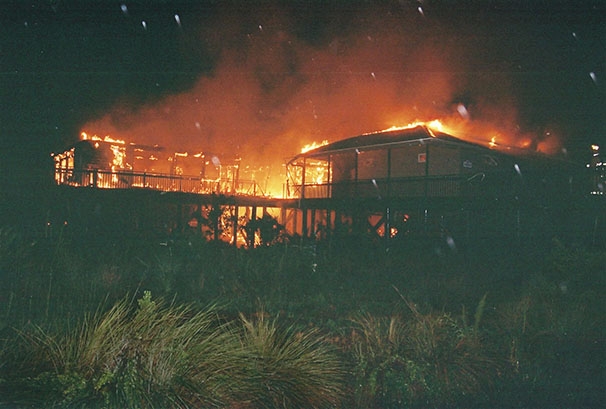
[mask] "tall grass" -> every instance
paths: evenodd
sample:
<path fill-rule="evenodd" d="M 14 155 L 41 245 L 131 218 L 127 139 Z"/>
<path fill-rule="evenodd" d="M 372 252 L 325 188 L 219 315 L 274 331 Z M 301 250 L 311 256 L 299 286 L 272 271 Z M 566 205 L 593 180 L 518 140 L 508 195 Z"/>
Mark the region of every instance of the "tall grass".
<path fill-rule="evenodd" d="M 86 318 L 78 328 L 56 335 L 47 332 L 38 327 L 21 334 L 29 347 L 29 361 L 25 366 L 35 375 L 29 387 L 34 389 L 33 394 L 47 404 L 51 402 L 63 407 L 90 407 L 103 406 L 115 408 L 183 408 L 195 405 L 201 407 L 218 405 L 228 394 L 230 366 L 233 361 L 230 357 L 238 350 L 232 335 L 217 323 L 216 311 L 211 308 L 197 313 L 187 306 L 168 305 L 152 299 L 148 291 L 135 307 L 131 299 L 126 298 L 118 302 L 106 313 Z"/>
<path fill-rule="evenodd" d="M 478 328 L 485 302 L 483 297 L 478 306 L 474 326 L 469 326 L 447 313 L 441 312 L 420 313 L 414 304 L 407 301 L 410 311 L 410 315 L 399 314 L 388 317 L 378 317 L 367 314 L 353 319 L 355 331 L 352 340 L 352 349 L 355 366 L 355 384 L 360 385 L 356 390 L 356 407 L 398 408 L 405 406 L 442 407 L 460 402 L 466 395 L 481 399 L 483 394 L 491 389 L 499 375 L 503 362 L 480 339 Z"/>
<path fill-rule="evenodd" d="M 240 317 L 244 330 L 242 336 L 242 352 L 246 358 L 243 360 L 244 366 L 240 368 L 239 374 L 244 381 L 242 390 L 238 391 L 237 398 L 251 408 L 303 408 L 316 409 L 337 407 L 343 395 L 343 380 L 344 376 L 343 365 L 326 339 L 315 329 L 296 331 L 292 327 L 279 332 L 275 321 L 270 321 L 264 312 L 260 312 L 255 319 L 248 319 L 242 313 Z"/>
<path fill-rule="evenodd" d="M 423 252 L 424 247 L 383 249 L 334 239 L 329 250 L 325 243 L 270 246 L 247 250 L 191 238 L 176 238 L 165 246 L 153 239 L 108 243 L 96 248 L 66 237 L 30 239 L 11 229 L 0 229 L 0 405 L 33 407 L 229 407 L 233 408 L 338 407 L 344 394 L 345 407 L 365 408 L 465 406 L 466 402 L 487 407 L 538 407 L 553 396 L 569 407 L 590 407 L 601 401 L 603 379 L 606 276 L 604 251 L 556 245 L 545 261 L 526 265 L 504 254 L 501 258 L 472 253 L 440 256 Z M 204 307 L 217 298 L 226 303 L 222 310 Z M 149 288 L 154 295 L 174 300 L 167 303 L 138 291 Z M 261 302 L 268 312 L 251 315 Z M 392 290 L 394 286 L 406 289 L 407 298 Z M 343 349 L 334 351 L 328 340 Z"/>
<path fill-rule="evenodd" d="M 203 408 L 218 407 L 273 408 L 333 408 L 339 405 L 343 389 L 343 370 L 334 350 L 316 330 L 297 331 L 293 329 L 279 330 L 274 321 L 268 321 L 262 314 L 258 320 L 248 320 L 242 314 L 240 324 L 220 320 L 215 306 L 197 312 L 187 305 L 164 304 L 161 300 L 153 300 L 149 291 L 135 303 L 132 298 L 123 298 L 106 312 L 87 317 L 75 328 L 56 334 L 35 326 L 21 332 L 21 349 L 12 352 L 14 379 L 9 382 L 18 392 L 9 399 L 18 405 L 75 408 Z"/>

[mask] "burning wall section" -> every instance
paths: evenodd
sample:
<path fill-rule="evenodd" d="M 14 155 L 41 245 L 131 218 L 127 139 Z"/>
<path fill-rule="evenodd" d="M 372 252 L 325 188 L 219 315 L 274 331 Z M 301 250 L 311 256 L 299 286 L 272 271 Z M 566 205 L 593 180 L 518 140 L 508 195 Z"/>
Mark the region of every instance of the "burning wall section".
<path fill-rule="evenodd" d="M 83 133 L 81 140 L 63 152 L 53 155 L 54 160 L 55 182 L 60 185 L 83 186 L 102 188 L 145 188 L 164 191 L 177 191 L 206 194 L 234 194 L 263 195 L 262 190 L 254 179 L 247 179 L 251 174 L 250 168 L 240 170 L 240 157 L 220 158 L 216 155 L 203 152 L 192 153 L 186 152 L 176 152 L 157 145 L 143 145 L 126 142 L 108 137 L 102 138 Z"/>

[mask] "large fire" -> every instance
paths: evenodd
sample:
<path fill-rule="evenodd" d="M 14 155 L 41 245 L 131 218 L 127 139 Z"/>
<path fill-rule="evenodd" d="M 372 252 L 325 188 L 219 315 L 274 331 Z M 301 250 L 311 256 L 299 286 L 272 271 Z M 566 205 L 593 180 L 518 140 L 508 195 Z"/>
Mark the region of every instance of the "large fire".
<path fill-rule="evenodd" d="M 430 132 L 435 131 L 453 136 L 463 140 L 506 152 L 513 150 L 531 150 L 547 154 L 552 154 L 558 152 L 560 145 L 558 138 L 554 135 L 547 134 L 547 138 L 540 139 L 529 136 L 522 136 L 515 134 L 507 134 L 490 123 L 479 121 L 472 122 L 468 121 L 464 121 L 459 118 L 453 117 L 424 121 L 417 121 L 411 122 L 405 125 L 394 125 L 388 128 L 373 133 L 409 129 L 419 126 L 423 126 Z"/>
<path fill-rule="evenodd" d="M 201 48 L 215 57 L 208 72 L 202 73 L 183 91 L 148 100 L 142 104 L 125 98 L 83 125 L 82 131 L 110 136 L 98 140 L 126 148 L 126 158 L 117 158 L 113 166 L 117 169 L 200 177 L 205 180 L 231 179 L 256 181 L 258 189 L 271 196 L 282 196 L 287 178 L 284 164 L 295 155 L 331 142 L 377 130 L 422 124 L 428 128 L 495 149 L 507 150 L 521 148 L 552 153 L 558 150 L 559 143 L 555 134 L 532 135 L 521 127 L 515 98 L 511 95 L 511 82 L 492 71 L 480 76 L 472 61 L 466 61 L 469 51 L 465 42 L 442 37 L 426 19 L 419 25 L 417 13 L 407 17 L 389 10 L 373 10 L 373 15 L 350 16 L 355 20 L 351 30 L 319 42 L 303 39 L 292 30 L 293 25 L 288 16 L 278 10 L 257 15 L 218 14 L 215 26 L 211 24 L 201 29 L 199 40 L 183 46 L 193 46 L 197 56 Z M 137 151 L 131 156 L 129 150 L 133 143 L 146 147 L 165 147 L 174 151 Z M 179 157 L 174 152 L 188 153 Z"/>
<path fill-rule="evenodd" d="M 83 184 L 95 183 L 99 187 L 111 188 L 120 187 L 147 187 L 164 190 L 183 190 L 183 181 L 186 180 L 185 190 L 197 193 L 212 193 L 247 194 L 281 197 L 288 195 L 287 188 L 284 183 L 288 178 L 284 165 L 280 164 L 279 171 L 271 174 L 272 166 L 251 154 L 258 163 L 253 163 L 245 157 L 220 155 L 204 152 L 172 151 L 168 148 L 155 145 L 143 145 L 128 141 L 123 137 L 118 138 L 108 135 L 103 137 L 84 131 L 80 135 L 82 141 L 90 141 L 95 150 L 102 153 L 97 154 L 87 166 L 88 170 L 94 169 L 96 173 L 85 175 Z M 404 125 L 393 125 L 382 130 L 361 134 L 366 135 L 414 128 L 422 125 L 433 137 L 435 132 L 444 133 L 497 150 L 528 149 L 532 144 L 531 138 L 507 138 L 504 133 L 486 124 L 481 124 L 450 118 L 410 122 Z M 306 168 L 305 182 L 322 186 L 329 178 L 329 171 L 325 163 L 319 162 L 316 167 L 311 162 Z M 58 168 L 74 166 L 73 150 L 63 156 L 59 155 L 55 158 Z M 328 138 L 318 142 L 307 143 L 299 149 L 302 154 L 329 144 Z M 548 144 L 535 144 L 534 150 L 543 150 Z M 161 179 L 167 177 L 171 180 L 170 184 L 163 183 Z M 143 174 L 144 178 L 133 178 L 137 174 Z"/>

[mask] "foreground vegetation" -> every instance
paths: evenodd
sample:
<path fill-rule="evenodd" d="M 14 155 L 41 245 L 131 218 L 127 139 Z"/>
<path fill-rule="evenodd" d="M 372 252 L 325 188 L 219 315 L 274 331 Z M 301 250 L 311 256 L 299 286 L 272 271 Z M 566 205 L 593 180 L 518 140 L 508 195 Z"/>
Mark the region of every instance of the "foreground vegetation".
<path fill-rule="evenodd" d="M 261 408 L 544 407 L 597 407 L 602 400 L 605 377 L 606 251 L 552 241 L 532 249 L 486 242 L 448 247 L 436 239 L 423 238 L 391 243 L 389 248 L 367 237 L 343 237 L 308 243 L 300 240 L 245 250 L 187 235 L 169 239 L 134 238 L 85 242 L 63 234 L 45 238 L 29 238 L 9 228 L 0 229 L 0 407 L 117 408 Z"/>

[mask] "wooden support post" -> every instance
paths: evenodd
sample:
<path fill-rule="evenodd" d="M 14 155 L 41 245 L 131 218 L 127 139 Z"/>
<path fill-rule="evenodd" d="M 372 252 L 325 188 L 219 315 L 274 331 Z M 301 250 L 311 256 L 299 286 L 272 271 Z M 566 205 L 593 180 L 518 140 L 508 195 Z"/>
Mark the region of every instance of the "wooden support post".
<path fill-rule="evenodd" d="M 249 229 L 248 229 L 247 233 L 249 237 L 248 238 L 248 247 L 250 248 L 254 248 L 255 244 L 256 229 L 257 211 L 257 207 L 252 205 L 251 210 L 251 214 L 249 223 L 253 226 L 255 226 Z"/>
<path fill-rule="evenodd" d="M 301 208 L 302 214 L 302 237 L 307 239 L 308 235 L 308 209 L 302 206 Z"/>
<path fill-rule="evenodd" d="M 385 241 L 389 241 L 391 237 L 391 211 L 390 207 L 387 207 L 385 211 L 384 220 L 385 218 L 384 227 L 384 231 Z"/>
<path fill-rule="evenodd" d="M 286 231 L 288 231 L 287 224 L 287 219 L 286 215 L 287 215 L 285 207 L 281 207 L 280 212 L 280 222 Z"/>
<path fill-rule="evenodd" d="M 237 247 L 238 235 L 238 230 L 239 207 L 238 205 L 234 205 L 232 217 L 232 223 L 233 227 L 232 234 L 232 240 L 233 246 Z"/>

